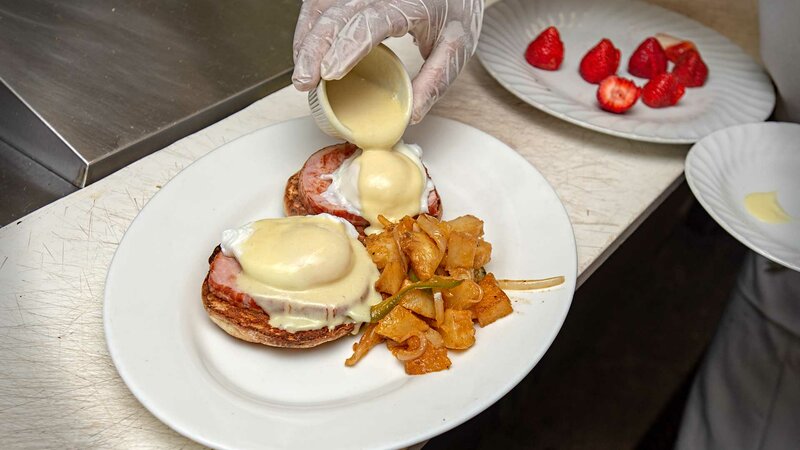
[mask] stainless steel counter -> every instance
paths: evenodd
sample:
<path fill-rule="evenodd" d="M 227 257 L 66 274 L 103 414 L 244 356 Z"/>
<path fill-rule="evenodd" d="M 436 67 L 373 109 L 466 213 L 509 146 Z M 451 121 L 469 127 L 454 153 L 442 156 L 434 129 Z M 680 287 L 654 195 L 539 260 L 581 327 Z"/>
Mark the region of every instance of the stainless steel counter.
<path fill-rule="evenodd" d="M 79 189 L 0 140 L 0 226 L 6 225 L 30 212 L 35 210 Z"/>
<path fill-rule="evenodd" d="M 87 0 L 72 2 L 53 0 L 0 0 L 0 139 L 78 187 L 87 185 L 174 141 L 223 118 L 289 82 L 292 65 L 291 42 L 300 0 L 240 0 L 223 2 L 212 0 L 167 0 L 119 1 Z"/>

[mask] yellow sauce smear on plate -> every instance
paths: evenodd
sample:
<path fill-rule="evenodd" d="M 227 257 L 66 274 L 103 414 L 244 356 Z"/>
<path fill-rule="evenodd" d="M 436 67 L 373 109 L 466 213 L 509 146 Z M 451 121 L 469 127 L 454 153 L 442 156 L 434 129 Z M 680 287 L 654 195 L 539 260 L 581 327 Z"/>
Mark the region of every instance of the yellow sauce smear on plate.
<path fill-rule="evenodd" d="M 744 199 L 744 204 L 748 213 L 760 221 L 771 224 L 776 224 L 787 223 L 791 221 L 791 217 L 779 204 L 776 191 L 770 192 L 756 192 L 746 195 Z"/>

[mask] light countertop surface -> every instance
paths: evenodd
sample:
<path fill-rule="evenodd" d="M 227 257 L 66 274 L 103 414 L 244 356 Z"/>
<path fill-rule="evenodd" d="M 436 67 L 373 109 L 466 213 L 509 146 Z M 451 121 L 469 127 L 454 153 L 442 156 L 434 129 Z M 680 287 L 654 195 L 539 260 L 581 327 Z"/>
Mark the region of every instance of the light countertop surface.
<path fill-rule="evenodd" d="M 3 447 L 129 448 L 134 447 L 169 448 L 196 446 L 163 424 L 142 407 L 120 379 L 107 352 L 102 323 L 104 283 L 110 261 L 129 224 L 146 203 L 167 182 L 190 163 L 223 144 L 267 125 L 309 114 L 306 96 L 288 86 L 217 123 L 169 146 L 0 230 L 0 441 Z M 577 241 L 579 283 L 587 278 L 683 180 L 683 162 L 689 146 L 648 144 L 612 137 L 574 126 L 534 109 L 501 88 L 474 58 L 445 97 L 435 106 L 431 114 L 453 118 L 491 134 L 522 154 L 555 188 L 570 216 Z M 695 0 L 661 0 L 654 2 L 691 16 L 726 35 L 752 55 L 757 56 L 757 25 L 755 1 Z M 409 38 L 390 42 L 412 70 L 421 62 Z"/>

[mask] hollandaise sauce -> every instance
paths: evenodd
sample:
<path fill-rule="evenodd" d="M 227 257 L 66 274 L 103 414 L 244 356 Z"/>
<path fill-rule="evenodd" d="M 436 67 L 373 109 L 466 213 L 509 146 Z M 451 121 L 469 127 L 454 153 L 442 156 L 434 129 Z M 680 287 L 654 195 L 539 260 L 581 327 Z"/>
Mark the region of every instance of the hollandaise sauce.
<path fill-rule="evenodd" d="M 408 123 L 406 113 L 396 93 L 389 86 L 379 84 L 376 80 L 371 80 L 360 74 L 358 65 L 353 70 L 340 80 L 332 80 L 327 82 L 327 92 L 328 100 L 334 113 L 341 123 L 350 130 L 356 145 L 363 149 L 378 149 L 387 150 L 400 140 Z"/>
<path fill-rule="evenodd" d="M 292 332 L 336 326 L 346 322 L 366 322 L 370 320 L 370 306 L 381 302 L 381 297 L 373 287 L 380 274 L 365 249 L 357 240 L 355 230 L 338 218 L 324 214 L 321 215 L 260 220 L 240 228 L 223 232 L 222 253 L 236 258 L 243 269 L 236 281 L 238 288 L 249 295 L 270 317 L 269 325 Z"/>
<path fill-rule="evenodd" d="M 373 67 L 379 60 L 371 61 L 369 56 L 340 80 L 328 81 L 326 87 L 328 100 L 334 113 L 340 122 L 351 131 L 353 142 L 363 150 L 353 161 L 352 166 L 358 168 L 358 202 L 362 215 L 371 225 L 366 231 L 372 233 L 380 231 L 379 214 L 391 220 L 398 220 L 406 215 L 420 214 L 420 199 L 426 187 L 427 177 L 420 162 L 414 161 L 404 152 L 396 148 L 408 124 L 408 108 L 404 106 L 399 97 L 397 88 L 393 88 L 388 81 L 380 79 L 381 71 Z"/>
<path fill-rule="evenodd" d="M 791 217 L 780 205 L 777 198 L 777 192 L 774 191 L 770 192 L 756 192 L 746 195 L 744 199 L 744 204 L 746 209 L 750 215 L 763 222 L 771 224 L 777 224 L 786 223 L 791 221 Z"/>

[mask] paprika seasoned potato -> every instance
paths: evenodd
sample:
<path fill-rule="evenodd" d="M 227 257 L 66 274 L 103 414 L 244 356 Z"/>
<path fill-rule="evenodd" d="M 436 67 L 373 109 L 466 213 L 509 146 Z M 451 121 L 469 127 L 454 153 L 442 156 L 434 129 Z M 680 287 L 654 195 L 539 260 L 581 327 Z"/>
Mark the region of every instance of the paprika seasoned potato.
<path fill-rule="evenodd" d="M 421 214 L 416 220 L 417 224 L 423 232 L 425 232 L 437 245 L 440 251 L 444 254 L 447 244 L 450 228 L 444 226 L 442 222 L 435 218 L 426 214 Z"/>
<path fill-rule="evenodd" d="M 415 315 L 409 310 L 402 306 L 397 306 L 385 317 L 379 322 L 376 329 L 376 333 L 384 337 L 399 343 L 403 341 L 415 333 L 423 333 L 430 327 L 427 323 Z"/>
<path fill-rule="evenodd" d="M 457 349 L 462 350 L 471 347 L 475 342 L 475 330 L 472 318 L 472 312 L 467 310 L 462 310 L 446 309 L 444 315 L 444 319 L 439 331 L 442 336 L 445 347 L 452 349 Z"/>
<path fill-rule="evenodd" d="M 379 278 L 375 285 L 376 290 L 385 294 L 393 295 L 401 289 L 403 282 L 406 278 L 407 272 L 400 261 L 390 261 L 386 265 L 381 273 Z"/>
<path fill-rule="evenodd" d="M 407 361 L 404 364 L 406 373 L 410 375 L 419 375 L 448 369 L 452 365 L 451 361 L 447 355 L 447 348 L 436 348 L 432 345 L 428 345 L 422 355 L 415 359 Z"/>
<path fill-rule="evenodd" d="M 448 242 L 447 255 L 445 259 L 445 268 L 449 273 L 455 269 L 472 269 L 474 263 L 478 239 L 470 233 L 455 230 L 450 233 Z"/>
<path fill-rule="evenodd" d="M 435 318 L 435 308 L 433 294 L 430 290 L 414 290 L 409 292 L 401 299 L 400 304 L 404 307 L 423 317 L 432 319 Z M 402 286 L 404 287 L 410 284 L 410 283 L 407 279 Z"/>
<path fill-rule="evenodd" d="M 434 275 L 443 257 L 443 252 L 439 250 L 438 246 L 428 235 L 421 231 L 404 232 L 400 237 L 400 248 L 407 256 L 414 273 L 422 280 L 428 279 Z"/>
<path fill-rule="evenodd" d="M 483 291 L 483 296 L 480 302 L 473 306 L 472 310 L 480 326 L 484 327 L 503 317 L 512 313 L 513 309 L 510 301 L 508 297 L 502 289 L 500 289 L 493 274 L 489 272 L 479 284 Z"/>
<path fill-rule="evenodd" d="M 491 255 L 492 247 L 490 243 L 482 240 L 478 240 L 474 258 L 472 267 L 475 269 L 479 269 L 483 267 L 491 261 Z"/>
<path fill-rule="evenodd" d="M 380 233 L 376 234 L 367 235 L 365 239 L 365 246 L 371 258 L 379 270 L 383 270 L 388 263 L 395 261 L 401 262 L 400 247 L 393 238 L 391 233 Z"/>
<path fill-rule="evenodd" d="M 484 234 L 483 225 L 484 225 L 483 221 L 471 215 L 465 215 L 449 221 L 447 222 L 452 231 L 462 232 L 470 235 L 476 238 L 482 237 Z"/>
<path fill-rule="evenodd" d="M 384 342 L 410 375 L 419 375 L 448 369 L 451 365 L 447 350 L 466 350 L 476 343 L 475 320 L 482 328 L 513 312 L 511 303 L 492 273 L 487 273 L 485 267 L 491 260 L 492 245 L 484 240 L 484 222 L 469 214 L 449 221 L 442 221 L 423 213 L 416 219 L 406 216 L 395 223 L 379 215 L 384 231 L 366 237 L 364 245 L 381 273 L 375 287 L 379 291 L 390 296 L 370 310 L 374 322 L 367 326 L 361 339 L 354 347 L 354 355 L 345 362 L 349 366 L 355 365 L 374 345 Z M 555 277 L 547 280 L 502 280 L 511 286 L 551 286 L 560 280 Z"/>
<path fill-rule="evenodd" d="M 445 304 L 445 308 L 459 310 L 469 309 L 481 300 L 483 294 L 482 289 L 479 284 L 471 280 L 464 280 L 460 285 L 450 289 L 443 289 L 442 294 Z"/>

